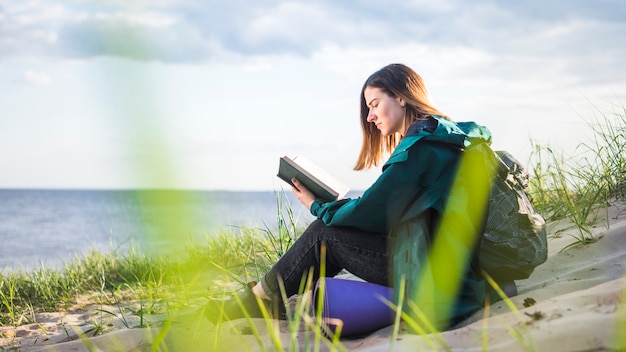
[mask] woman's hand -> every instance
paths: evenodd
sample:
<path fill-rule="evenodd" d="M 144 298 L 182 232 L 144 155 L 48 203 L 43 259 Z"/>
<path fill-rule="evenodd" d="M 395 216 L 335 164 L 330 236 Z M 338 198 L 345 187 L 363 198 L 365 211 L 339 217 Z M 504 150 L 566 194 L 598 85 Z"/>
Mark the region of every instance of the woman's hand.
<path fill-rule="evenodd" d="M 301 183 L 296 179 L 292 178 L 292 182 L 294 186 L 292 186 L 292 190 L 300 202 L 308 209 L 310 209 L 312 204 L 315 200 L 315 196 Z"/>

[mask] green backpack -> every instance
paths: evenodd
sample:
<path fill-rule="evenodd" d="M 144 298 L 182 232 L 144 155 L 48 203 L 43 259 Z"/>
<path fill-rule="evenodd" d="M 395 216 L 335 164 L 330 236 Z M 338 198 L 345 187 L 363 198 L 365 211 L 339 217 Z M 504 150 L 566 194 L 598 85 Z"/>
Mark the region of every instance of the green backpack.
<path fill-rule="evenodd" d="M 480 240 L 479 259 L 481 268 L 495 280 L 499 282 L 507 282 L 528 278 L 537 266 L 545 262 L 547 258 L 547 238 L 544 218 L 534 210 L 526 189 L 528 185 L 529 175 L 523 166 L 510 153 L 503 151 L 495 151 L 496 159 L 498 166 L 491 188 L 486 226 Z"/>

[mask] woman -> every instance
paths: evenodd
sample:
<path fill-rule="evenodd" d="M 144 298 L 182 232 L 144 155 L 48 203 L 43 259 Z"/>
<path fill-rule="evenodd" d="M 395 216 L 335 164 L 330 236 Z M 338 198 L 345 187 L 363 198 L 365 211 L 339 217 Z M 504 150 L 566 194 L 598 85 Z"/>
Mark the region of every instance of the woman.
<path fill-rule="evenodd" d="M 362 170 L 378 165 L 385 155 L 391 154 L 382 169 L 382 173 L 376 181 L 360 198 L 339 200 L 325 203 L 315 198 L 313 194 L 294 178 L 293 191 L 299 200 L 317 218 L 303 233 L 294 244 L 258 283 L 252 283 L 238 299 L 251 316 L 261 317 L 256 297 L 268 304 L 280 296 L 279 281 L 283 283 L 287 297 L 297 293 L 302 279 L 312 269 L 313 281 L 319 277 L 321 247 L 326 247 L 326 276 L 333 276 L 345 269 L 368 282 L 384 285 L 398 285 L 402 277 L 407 279 L 408 289 L 404 294 L 415 295 L 420 288 L 429 285 L 438 297 L 447 295 L 438 293 L 437 278 L 431 278 L 437 272 L 428 257 L 434 240 L 441 236 L 447 248 L 465 248 L 467 253 L 458 252 L 460 263 L 456 267 L 459 284 L 448 293 L 449 299 L 441 302 L 415 301 L 427 305 L 446 305 L 445 316 L 434 317 L 440 327 L 449 327 L 481 307 L 484 295 L 484 284 L 471 263 L 474 242 L 470 240 L 455 241 L 455 229 L 440 231 L 445 227 L 441 221 L 448 203 L 454 204 L 453 213 L 462 215 L 451 222 L 476 235 L 480 232 L 484 217 L 467 220 L 468 207 L 484 208 L 484 199 L 472 199 L 472 195 L 456 192 L 455 202 L 448 202 L 453 184 L 458 175 L 464 150 L 475 145 L 489 145 L 490 131 L 471 122 L 456 124 L 433 106 L 421 77 L 410 68 L 401 64 L 391 64 L 372 74 L 362 87 L 360 112 L 363 144 L 354 170 Z M 214 319 L 222 313 L 232 319 L 244 317 L 239 302 L 232 300 L 219 307 L 214 302 L 208 306 L 208 316 Z M 419 281 L 424 276 L 425 268 L 429 271 L 429 281 Z M 407 259 L 403 264 L 400 250 Z M 441 278 L 446 285 L 449 278 Z"/>

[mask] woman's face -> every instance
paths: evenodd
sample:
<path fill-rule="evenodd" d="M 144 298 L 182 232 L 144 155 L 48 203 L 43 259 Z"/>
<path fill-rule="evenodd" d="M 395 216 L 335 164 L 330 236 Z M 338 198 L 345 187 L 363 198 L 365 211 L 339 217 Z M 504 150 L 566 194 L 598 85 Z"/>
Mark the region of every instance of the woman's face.
<path fill-rule="evenodd" d="M 380 88 L 367 86 L 364 91 L 364 98 L 369 110 L 367 118 L 367 122 L 374 123 L 381 133 L 385 137 L 394 133 L 400 132 L 404 125 L 405 111 L 404 107 L 405 103 L 400 97 L 393 97 L 383 92 Z"/>

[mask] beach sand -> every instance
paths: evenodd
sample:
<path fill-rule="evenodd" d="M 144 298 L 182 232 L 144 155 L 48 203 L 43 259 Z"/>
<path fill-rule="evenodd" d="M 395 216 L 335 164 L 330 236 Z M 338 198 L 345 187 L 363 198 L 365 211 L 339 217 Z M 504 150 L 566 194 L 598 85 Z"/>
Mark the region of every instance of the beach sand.
<path fill-rule="evenodd" d="M 576 239 L 577 229 L 566 221 L 548 223 L 549 256 L 547 261 L 536 269 L 529 279 L 517 281 L 518 295 L 511 298 L 513 310 L 502 300 L 489 306 L 488 317 L 483 309 L 456 328 L 439 334 L 423 336 L 402 333 L 392 342 L 392 327 L 387 327 L 363 336 L 342 339 L 341 343 L 349 351 L 425 351 L 429 350 L 498 351 L 597 351 L 626 349 L 626 203 L 622 202 L 611 207 L 608 216 L 608 229 L 601 220 L 593 230 L 596 242 L 561 250 Z M 141 322 L 136 315 L 112 316 L 106 323 L 100 336 L 79 338 L 77 332 L 93 332 L 94 316 L 102 306 L 92 306 L 60 313 L 42 313 L 37 315 L 38 324 L 0 328 L 0 350 L 41 351 L 149 351 L 153 343 L 160 343 L 161 350 L 178 351 L 217 351 L 272 350 L 279 340 L 285 350 L 315 350 L 314 337 L 302 331 L 292 341 L 286 321 L 254 319 L 252 327 L 246 319 L 225 323 L 218 329 L 194 311 L 181 312 L 170 320 L 165 316 L 145 316 L 152 328 L 139 328 Z M 118 308 L 111 306 L 104 309 L 113 312 Z M 292 343 L 298 343 L 299 349 L 291 348 Z M 319 350 L 329 350 L 323 343 Z"/>

